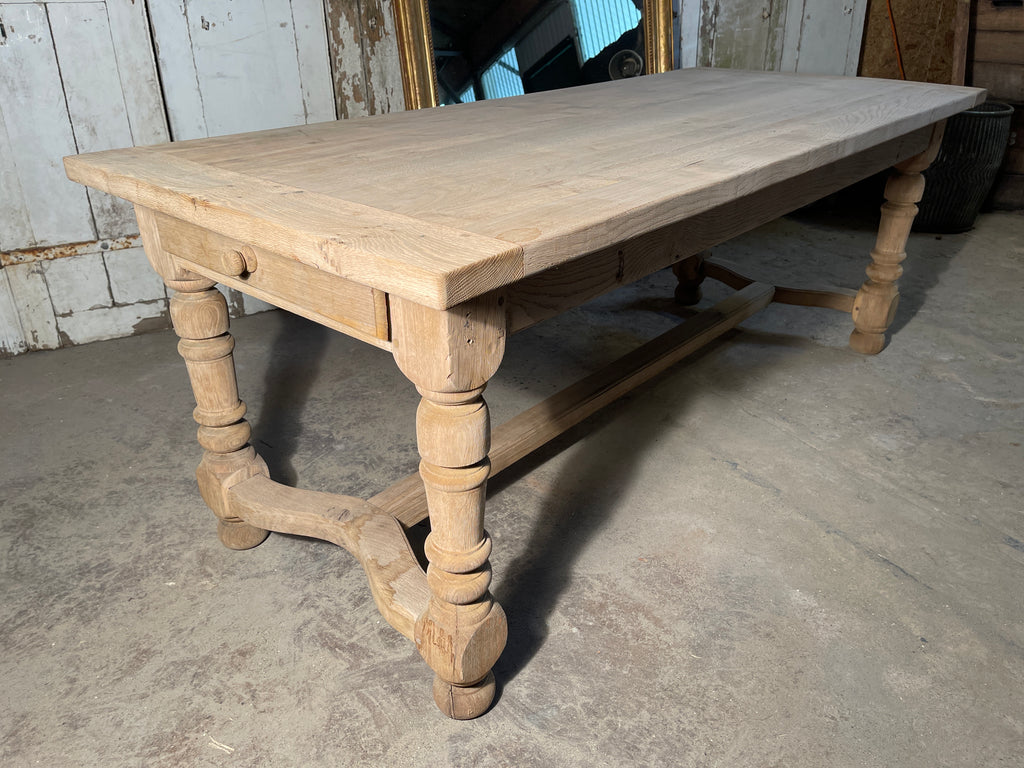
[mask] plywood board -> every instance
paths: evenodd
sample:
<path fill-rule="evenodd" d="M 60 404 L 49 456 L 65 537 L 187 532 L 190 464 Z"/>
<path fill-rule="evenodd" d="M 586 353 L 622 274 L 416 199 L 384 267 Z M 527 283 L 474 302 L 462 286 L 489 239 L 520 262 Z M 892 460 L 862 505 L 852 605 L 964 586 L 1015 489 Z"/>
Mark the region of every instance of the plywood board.
<path fill-rule="evenodd" d="M 958 6 L 969 0 L 891 0 L 891 3 L 906 79 L 925 82 L 952 83 L 954 74 L 957 34 Z M 870 0 L 869 5 L 863 55 L 859 73 L 863 76 L 899 79 L 900 75 L 886 0 Z"/>

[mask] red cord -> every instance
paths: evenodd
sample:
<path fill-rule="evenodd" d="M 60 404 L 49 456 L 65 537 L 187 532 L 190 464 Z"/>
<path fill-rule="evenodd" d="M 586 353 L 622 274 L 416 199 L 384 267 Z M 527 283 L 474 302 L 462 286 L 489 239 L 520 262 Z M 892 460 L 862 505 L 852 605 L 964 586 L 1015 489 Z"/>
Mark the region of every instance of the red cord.
<path fill-rule="evenodd" d="M 897 34 L 891 0 L 886 0 L 887 4 L 889 19 L 893 38 L 893 42 L 900 76 L 900 79 L 906 80 L 906 76 L 902 60 L 902 56 Z"/>

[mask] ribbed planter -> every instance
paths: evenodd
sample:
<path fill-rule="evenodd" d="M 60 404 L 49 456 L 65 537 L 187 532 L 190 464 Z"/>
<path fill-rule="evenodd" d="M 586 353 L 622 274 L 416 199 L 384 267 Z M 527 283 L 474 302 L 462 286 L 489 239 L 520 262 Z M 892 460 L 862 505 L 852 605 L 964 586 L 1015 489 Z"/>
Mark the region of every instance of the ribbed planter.
<path fill-rule="evenodd" d="M 925 190 L 914 225 L 916 231 L 935 233 L 953 233 L 966 231 L 971 228 L 994 182 L 1007 147 L 1013 108 L 1006 104 L 990 102 L 960 113 L 948 120 L 942 144 L 935 161 L 924 173 L 926 180 Z"/>

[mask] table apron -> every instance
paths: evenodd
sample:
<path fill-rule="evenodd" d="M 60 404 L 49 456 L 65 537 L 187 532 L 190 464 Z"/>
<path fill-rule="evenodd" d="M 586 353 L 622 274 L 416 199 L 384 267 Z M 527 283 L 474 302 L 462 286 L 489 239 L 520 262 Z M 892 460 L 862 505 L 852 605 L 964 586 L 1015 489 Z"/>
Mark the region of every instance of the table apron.
<path fill-rule="evenodd" d="M 384 349 L 391 349 L 386 295 L 381 291 L 323 271 L 281 255 L 157 212 L 155 218 L 162 248 L 182 267 L 242 292 Z"/>
<path fill-rule="evenodd" d="M 509 333 L 517 332 L 623 285 L 627 285 L 652 273 L 771 221 L 922 152 L 929 146 L 933 128 L 928 126 L 865 151 L 753 192 L 689 218 L 622 243 L 587 254 L 564 264 L 527 276 L 507 289 Z"/>
<path fill-rule="evenodd" d="M 929 126 L 851 156 L 731 200 L 694 216 L 611 247 L 588 253 L 564 264 L 528 276 L 505 288 L 508 332 L 517 332 L 764 224 L 926 150 L 933 129 Z M 391 325 L 387 293 L 315 268 L 295 260 L 157 212 L 156 218 L 162 246 L 181 266 L 248 294 L 384 349 L 391 350 Z"/>

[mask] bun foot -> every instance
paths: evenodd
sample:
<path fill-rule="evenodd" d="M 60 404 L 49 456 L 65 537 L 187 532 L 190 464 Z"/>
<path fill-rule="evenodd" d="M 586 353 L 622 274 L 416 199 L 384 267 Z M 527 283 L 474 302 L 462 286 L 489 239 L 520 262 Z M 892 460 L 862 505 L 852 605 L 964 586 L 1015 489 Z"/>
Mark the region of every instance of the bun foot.
<path fill-rule="evenodd" d="M 234 550 L 244 550 L 254 548 L 263 542 L 269 535 L 270 531 L 255 527 L 242 521 L 227 521 L 218 519 L 218 536 L 221 542 L 227 547 Z"/>
<path fill-rule="evenodd" d="M 486 676 L 477 684 L 469 686 L 455 686 L 435 676 L 433 687 L 434 700 L 441 711 L 450 718 L 461 720 L 467 720 L 475 718 L 483 714 L 488 708 L 492 702 L 495 694 L 496 684 L 493 672 L 488 672 Z"/>
<path fill-rule="evenodd" d="M 851 333 L 849 344 L 853 350 L 862 354 L 873 355 L 878 353 L 885 347 L 886 341 L 884 334 L 876 333 L 867 333 L 856 330 Z"/>

